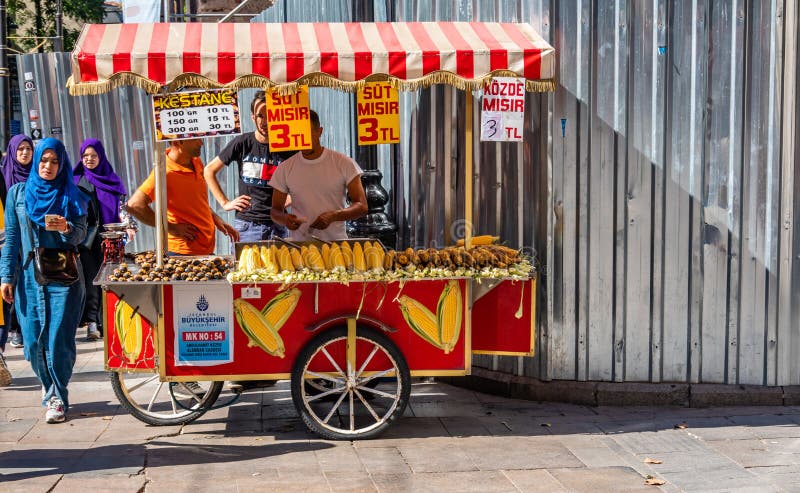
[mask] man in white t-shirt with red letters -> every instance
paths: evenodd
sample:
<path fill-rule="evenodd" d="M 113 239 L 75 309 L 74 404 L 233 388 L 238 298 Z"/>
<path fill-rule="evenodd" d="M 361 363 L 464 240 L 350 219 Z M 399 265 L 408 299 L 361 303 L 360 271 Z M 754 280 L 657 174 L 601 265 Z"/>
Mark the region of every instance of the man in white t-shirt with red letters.
<path fill-rule="evenodd" d="M 316 112 L 312 110 L 310 114 L 312 149 L 300 151 L 279 165 L 268 184 L 273 188 L 271 213 L 272 221 L 288 227 L 291 240 L 301 241 L 310 240 L 312 236 L 329 241 L 347 239 L 345 221 L 356 219 L 366 214 L 368 210 L 366 198 L 360 177 L 363 172 L 355 161 L 342 153 L 321 146 L 320 139 L 323 130 Z M 291 194 L 291 213 L 286 210 L 286 201 Z"/>

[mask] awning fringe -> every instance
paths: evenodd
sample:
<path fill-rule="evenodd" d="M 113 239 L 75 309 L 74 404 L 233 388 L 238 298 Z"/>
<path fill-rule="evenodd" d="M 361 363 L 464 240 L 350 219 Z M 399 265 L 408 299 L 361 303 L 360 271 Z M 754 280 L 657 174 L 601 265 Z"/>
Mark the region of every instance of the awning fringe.
<path fill-rule="evenodd" d="M 347 92 L 355 92 L 363 88 L 367 81 L 387 81 L 395 88 L 401 91 L 414 91 L 440 84 L 446 84 L 461 90 L 475 91 L 481 89 L 496 77 L 518 77 L 512 71 L 498 70 L 477 79 L 465 79 L 451 72 L 437 71 L 417 79 L 401 79 L 385 74 L 374 74 L 364 79 L 352 82 L 340 80 L 321 72 L 308 74 L 291 83 L 278 85 L 266 77 L 254 74 L 247 75 L 225 84 L 217 82 L 195 73 L 181 74 L 163 87 L 159 84 L 140 75 L 130 72 L 120 72 L 113 75 L 110 79 L 98 82 L 74 83 L 73 78 L 69 78 L 67 85 L 72 96 L 98 95 L 108 92 L 116 87 L 131 86 L 137 87 L 151 94 L 156 94 L 165 91 L 172 92 L 185 88 L 196 88 L 205 89 L 228 88 L 237 90 L 247 88 L 277 88 L 280 95 L 292 94 L 298 91 L 300 86 L 324 87 Z M 531 92 L 555 92 L 556 84 L 555 80 L 526 80 L 526 91 Z"/>

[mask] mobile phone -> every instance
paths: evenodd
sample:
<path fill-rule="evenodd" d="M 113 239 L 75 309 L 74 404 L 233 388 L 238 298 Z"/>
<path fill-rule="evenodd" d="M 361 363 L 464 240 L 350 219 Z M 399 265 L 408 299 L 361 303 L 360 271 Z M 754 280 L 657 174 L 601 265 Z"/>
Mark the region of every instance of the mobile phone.
<path fill-rule="evenodd" d="M 50 231 L 54 231 L 58 229 L 52 225 L 51 227 L 51 223 L 59 218 L 59 215 L 55 214 L 46 214 L 45 217 L 45 229 Z"/>

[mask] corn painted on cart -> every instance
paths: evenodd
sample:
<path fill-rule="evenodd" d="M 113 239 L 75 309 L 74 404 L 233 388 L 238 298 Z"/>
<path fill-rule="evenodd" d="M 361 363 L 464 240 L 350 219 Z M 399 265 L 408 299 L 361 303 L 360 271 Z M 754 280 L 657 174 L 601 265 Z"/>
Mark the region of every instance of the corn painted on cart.
<path fill-rule="evenodd" d="M 138 420 L 157 425 L 188 423 L 214 406 L 226 380 L 290 380 L 293 404 L 308 427 L 323 437 L 337 439 L 368 438 L 379 434 L 403 413 L 409 399 L 412 376 L 457 376 L 470 374 L 472 354 L 533 355 L 537 277 L 475 281 L 472 275 L 447 274 L 428 277 L 380 278 L 372 276 L 349 276 L 347 281 L 298 279 L 287 282 L 208 280 L 200 275 L 192 280 L 147 280 L 139 282 L 112 280 L 110 274 L 118 265 L 104 265 L 97 279 L 104 289 L 106 367 L 119 400 Z M 301 84 L 356 91 L 367 81 L 386 81 L 399 90 L 412 90 L 443 83 L 468 91 L 480 89 L 495 76 L 523 77 L 527 91 L 554 90 L 554 51 L 526 24 L 440 22 L 436 23 L 308 24 L 200 24 L 87 25 L 73 51 L 70 90 L 73 95 L 99 94 L 123 85 L 134 85 L 153 93 L 187 87 L 213 88 L 276 87 L 281 94 L 292 94 Z M 156 150 L 156 264 L 164 266 L 165 210 L 164 166 L 160 151 Z M 466 93 L 466 176 L 472 176 L 473 96 Z M 464 221 L 472 223 L 472 180 L 466 180 Z M 471 246 L 471 232 L 467 230 L 466 245 Z M 202 265 L 215 260 L 194 258 Z"/>

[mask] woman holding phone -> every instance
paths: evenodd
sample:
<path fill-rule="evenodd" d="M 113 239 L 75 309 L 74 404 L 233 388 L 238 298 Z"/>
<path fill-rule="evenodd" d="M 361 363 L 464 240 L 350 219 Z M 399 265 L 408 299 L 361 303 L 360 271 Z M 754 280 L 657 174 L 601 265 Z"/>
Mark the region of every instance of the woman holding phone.
<path fill-rule="evenodd" d="M 27 182 L 14 185 L 8 191 L 5 213 L 6 240 L 0 259 L 0 291 L 4 300 L 14 304 L 26 344 L 23 352 L 43 386 L 42 405 L 46 407 L 46 421 L 51 424 L 65 421 L 69 404 L 67 388 L 76 358 L 75 336 L 82 306 L 84 302 L 85 288 L 82 277 L 72 284 L 37 284 L 34 274 L 33 249 L 39 247 L 72 250 L 84 239 L 86 232 L 85 202 L 73 181 L 72 168 L 63 143 L 54 138 L 47 138 L 38 143 L 34 152 L 33 167 Z"/>

